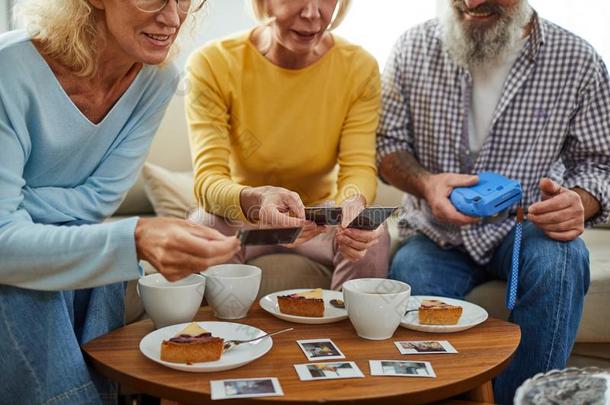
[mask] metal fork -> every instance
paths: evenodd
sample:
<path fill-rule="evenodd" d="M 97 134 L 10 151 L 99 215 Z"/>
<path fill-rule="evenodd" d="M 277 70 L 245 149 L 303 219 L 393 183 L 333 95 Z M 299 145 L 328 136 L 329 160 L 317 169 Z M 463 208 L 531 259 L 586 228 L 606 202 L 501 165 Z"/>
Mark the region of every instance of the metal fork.
<path fill-rule="evenodd" d="M 237 346 L 244 343 L 250 343 L 264 338 L 267 337 L 286 332 L 293 330 L 295 328 L 290 328 L 286 329 L 266 334 L 252 339 L 246 340 L 229 340 L 224 342 L 223 349 L 225 352 L 232 349 Z"/>

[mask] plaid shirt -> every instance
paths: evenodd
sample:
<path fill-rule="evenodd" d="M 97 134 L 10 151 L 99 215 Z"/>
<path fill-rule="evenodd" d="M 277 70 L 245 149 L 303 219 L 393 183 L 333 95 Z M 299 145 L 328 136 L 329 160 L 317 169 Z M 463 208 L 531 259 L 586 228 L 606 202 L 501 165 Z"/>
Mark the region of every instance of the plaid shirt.
<path fill-rule="evenodd" d="M 601 204 L 601 212 L 586 223 L 590 225 L 606 222 L 610 213 L 610 77 L 600 57 L 584 40 L 535 15 L 533 28 L 527 41 L 510 71 L 492 121 L 490 132 L 477 157 L 471 154 L 468 143 L 468 118 L 473 81 L 468 70 L 454 63 L 441 44 L 441 28 L 437 20 L 431 20 L 408 31 L 398 40 L 383 75 L 383 104 L 377 139 L 378 165 L 385 156 L 398 151 L 406 151 L 413 155 L 424 168 L 430 172 L 477 173 L 483 171 L 494 171 L 521 182 L 523 193 L 522 205 L 527 206 L 540 200 L 539 179 L 547 175 L 568 188 L 579 187 L 593 195 Z M 405 209 L 400 225 L 403 238 L 418 230 L 443 247 L 462 246 L 478 264 L 488 263 L 494 250 L 515 225 L 514 210 L 504 220 L 460 227 L 435 221 L 427 202 L 408 194 L 405 199 Z"/>

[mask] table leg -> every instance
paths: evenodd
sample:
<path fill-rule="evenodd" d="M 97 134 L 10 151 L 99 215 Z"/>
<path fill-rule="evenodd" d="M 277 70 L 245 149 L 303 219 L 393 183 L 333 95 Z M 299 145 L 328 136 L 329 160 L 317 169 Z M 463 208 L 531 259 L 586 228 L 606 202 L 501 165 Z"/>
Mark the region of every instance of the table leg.
<path fill-rule="evenodd" d="M 491 381 L 489 381 L 467 393 L 466 392 L 465 397 L 469 400 L 477 402 L 487 403 L 494 404 L 494 398 L 493 389 Z"/>

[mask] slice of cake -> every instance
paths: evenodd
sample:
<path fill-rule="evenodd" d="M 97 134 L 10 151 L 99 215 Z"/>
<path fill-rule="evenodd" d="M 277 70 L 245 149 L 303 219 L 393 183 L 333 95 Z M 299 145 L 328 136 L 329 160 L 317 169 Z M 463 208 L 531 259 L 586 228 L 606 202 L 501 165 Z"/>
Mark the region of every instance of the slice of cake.
<path fill-rule="evenodd" d="M 192 363 L 214 361 L 219 360 L 222 354 L 224 339 L 212 336 L 210 332 L 199 326 L 196 322 L 192 322 L 184 329 L 179 332 L 169 340 L 164 340 L 161 345 L 161 360 L 176 363 Z"/>
<path fill-rule="evenodd" d="M 303 292 L 277 297 L 280 312 L 286 314 L 307 317 L 324 317 L 324 308 L 323 293 L 322 289 L 318 288 L 310 291 Z"/>
<path fill-rule="evenodd" d="M 438 300 L 425 300 L 421 302 L 418 312 L 419 320 L 419 324 L 432 325 L 453 325 L 457 324 L 462 314 L 463 308 L 459 306 L 451 305 Z"/>

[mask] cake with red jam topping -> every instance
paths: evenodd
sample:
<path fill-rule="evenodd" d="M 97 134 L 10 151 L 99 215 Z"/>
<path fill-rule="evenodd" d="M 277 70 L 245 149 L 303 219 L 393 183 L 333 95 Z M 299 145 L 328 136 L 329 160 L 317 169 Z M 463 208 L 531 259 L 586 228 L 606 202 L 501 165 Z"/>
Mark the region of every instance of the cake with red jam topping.
<path fill-rule="evenodd" d="M 196 322 L 192 322 L 184 329 L 179 332 L 169 340 L 164 340 L 161 345 L 161 360 L 176 363 L 193 363 L 213 361 L 219 360 L 222 354 L 224 339 L 212 336 L 210 332 L 199 326 Z"/>
<path fill-rule="evenodd" d="M 419 323 L 427 325 L 454 325 L 458 323 L 463 311 L 462 307 L 445 303 L 439 300 L 423 300 L 421 303 L 418 311 Z"/>
<path fill-rule="evenodd" d="M 313 290 L 277 297 L 280 312 L 286 314 L 307 317 L 324 317 L 324 305 L 322 289 L 318 288 Z"/>

